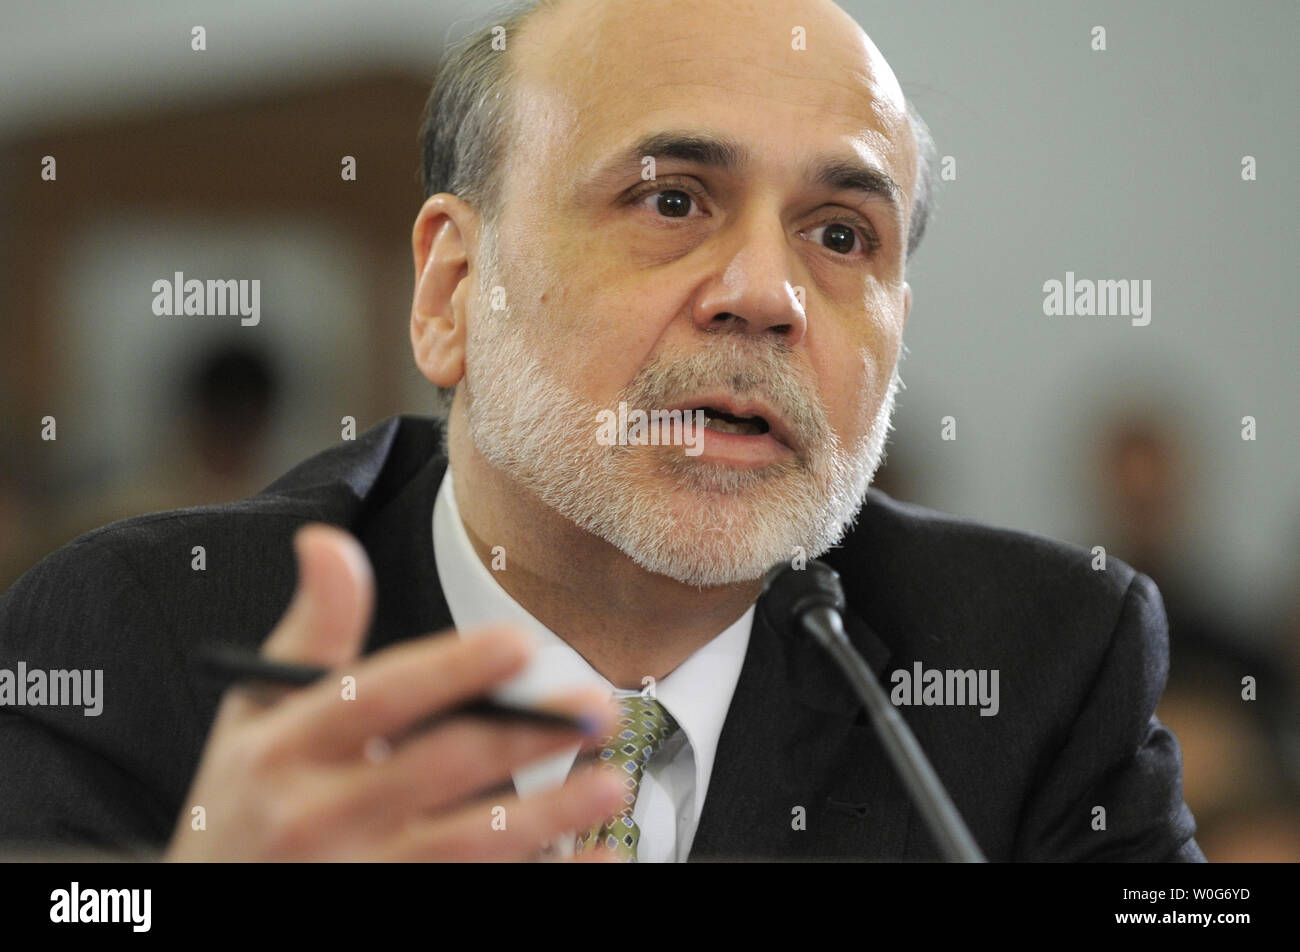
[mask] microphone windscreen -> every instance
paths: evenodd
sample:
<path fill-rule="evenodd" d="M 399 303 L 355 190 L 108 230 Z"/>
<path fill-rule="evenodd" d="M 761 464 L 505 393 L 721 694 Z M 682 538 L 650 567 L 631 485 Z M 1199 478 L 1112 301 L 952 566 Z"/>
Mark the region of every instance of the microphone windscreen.
<path fill-rule="evenodd" d="M 811 609 L 825 607 L 842 613 L 846 604 L 840 578 L 837 572 L 824 562 L 812 560 L 802 570 L 784 562 L 770 569 L 765 578 L 762 600 L 770 622 L 780 631 L 788 631 L 803 614 Z"/>

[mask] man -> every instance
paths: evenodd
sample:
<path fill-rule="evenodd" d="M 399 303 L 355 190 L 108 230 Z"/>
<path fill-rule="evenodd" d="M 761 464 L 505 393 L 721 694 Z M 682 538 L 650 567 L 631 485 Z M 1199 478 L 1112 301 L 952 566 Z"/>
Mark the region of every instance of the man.
<path fill-rule="evenodd" d="M 1081 549 L 979 526 L 866 493 L 887 437 L 911 292 L 903 270 L 924 229 L 929 171 L 925 138 L 884 58 L 855 23 L 827 0 L 692 4 L 563 0 L 541 4 L 463 44 L 434 89 L 424 138 L 427 199 L 415 223 L 411 341 L 419 370 L 451 400 L 445 428 L 403 417 L 310 460 L 246 503 L 134 519 L 82 537 L 28 573 L 0 608 L 5 663 L 104 670 L 103 715 L 92 723 L 48 706 L 5 711 L 0 736 L 8 842 L 163 850 L 167 858 L 531 858 L 542 854 L 647 861 L 724 858 L 935 859 L 937 851 L 844 680 L 811 643 L 791 638 L 757 599 L 769 565 L 825 555 L 845 578 L 848 633 L 891 692 L 986 855 L 995 860 L 1199 860 L 1174 737 L 1152 717 L 1167 667 L 1163 610 L 1152 582 L 1118 562 L 1094 572 Z M 259 646 L 266 657 L 333 668 L 324 682 L 273 697 L 208 685 L 194 673 L 193 652 L 207 639 Z M 589 735 L 464 718 L 402 739 L 413 723 L 485 693 L 598 719 Z M 584 745 L 604 764 L 572 770 Z M 640 410 L 659 422 L 625 426 Z"/>

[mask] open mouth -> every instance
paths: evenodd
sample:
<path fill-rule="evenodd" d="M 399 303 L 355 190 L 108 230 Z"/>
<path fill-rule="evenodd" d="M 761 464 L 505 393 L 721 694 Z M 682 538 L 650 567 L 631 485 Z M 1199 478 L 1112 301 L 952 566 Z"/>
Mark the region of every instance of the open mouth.
<path fill-rule="evenodd" d="M 770 427 L 766 419 L 760 416 L 737 416 L 710 406 L 702 406 L 694 409 L 704 411 L 704 427 L 720 432 L 742 435 L 761 435 L 769 432 Z"/>

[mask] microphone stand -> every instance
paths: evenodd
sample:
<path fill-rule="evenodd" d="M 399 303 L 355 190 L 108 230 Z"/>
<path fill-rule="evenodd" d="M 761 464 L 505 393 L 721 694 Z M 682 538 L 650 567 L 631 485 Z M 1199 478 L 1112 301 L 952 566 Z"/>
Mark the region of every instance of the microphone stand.
<path fill-rule="evenodd" d="M 947 862 L 986 862 L 985 858 L 914 736 L 886 695 L 872 672 L 847 638 L 840 613 L 832 607 L 818 604 L 799 614 L 800 626 L 828 651 L 849 680 L 870 714 L 875 731 Z"/>

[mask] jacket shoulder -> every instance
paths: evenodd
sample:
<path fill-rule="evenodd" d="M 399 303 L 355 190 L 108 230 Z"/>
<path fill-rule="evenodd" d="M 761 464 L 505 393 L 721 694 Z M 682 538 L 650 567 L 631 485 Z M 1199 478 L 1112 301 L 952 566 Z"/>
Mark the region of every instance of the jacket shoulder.
<path fill-rule="evenodd" d="M 121 588 L 128 585 L 157 586 L 159 595 L 173 595 L 166 589 L 176 572 L 203 573 L 209 561 L 220 556 L 213 546 L 254 565 L 266 554 L 266 546 L 288 541 L 298 526 L 311 520 L 349 528 L 386 500 L 389 492 L 405 484 L 436 451 L 441 437 L 433 419 L 398 415 L 372 427 L 354 441 L 344 441 L 301 462 L 255 495 L 231 502 L 141 514 L 107 524 L 81 534 L 42 559 L 10 588 L 5 601 L 13 600 L 44 580 L 86 578 Z"/>
<path fill-rule="evenodd" d="M 895 499 L 873 487 L 841 549 L 829 557 L 851 577 L 866 581 L 865 575 L 883 573 L 893 581 L 910 580 L 904 590 L 925 588 L 934 593 L 961 594 L 963 599 L 1006 599 L 1037 601 L 1054 598 L 1091 603 L 1105 602 L 1117 608 L 1138 572 L 1115 556 L 1031 532 L 1001 527 Z"/>

